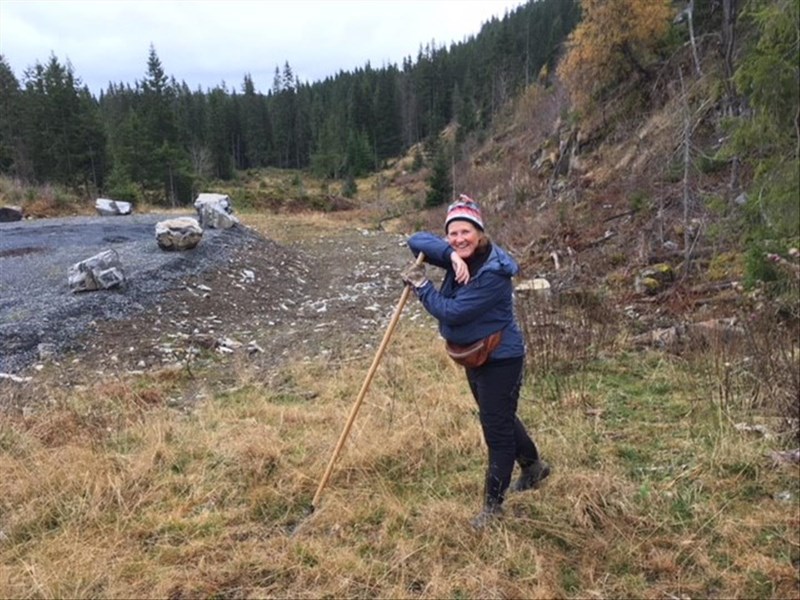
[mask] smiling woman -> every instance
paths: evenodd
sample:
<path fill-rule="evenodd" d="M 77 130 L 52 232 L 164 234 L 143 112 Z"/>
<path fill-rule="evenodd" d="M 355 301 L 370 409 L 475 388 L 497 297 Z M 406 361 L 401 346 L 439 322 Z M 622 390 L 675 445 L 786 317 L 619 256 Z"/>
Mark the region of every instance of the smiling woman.
<path fill-rule="evenodd" d="M 424 253 L 426 262 L 447 270 L 441 288 L 437 291 L 426 276 L 424 266 L 415 264 L 403 272 L 403 279 L 412 286 L 426 310 L 439 321 L 439 329 L 451 358 L 464 367 L 470 389 L 479 409 L 480 422 L 488 450 L 488 464 L 485 477 L 483 508 L 470 524 L 480 530 L 502 514 L 502 504 L 510 484 L 515 461 L 522 470 L 512 489 L 516 491 L 534 489 L 549 475 L 550 467 L 540 459 L 538 449 L 516 414 L 523 373 L 525 348 L 522 336 L 514 315 L 511 278 L 518 273 L 517 263 L 501 248 L 491 242 L 484 230 L 484 222 L 478 204 L 463 194 L 460 199 L 449 206 L 445 222 L 446 239 L 424 232 L 412 235 L 407 243 L 414 254 Z"/>

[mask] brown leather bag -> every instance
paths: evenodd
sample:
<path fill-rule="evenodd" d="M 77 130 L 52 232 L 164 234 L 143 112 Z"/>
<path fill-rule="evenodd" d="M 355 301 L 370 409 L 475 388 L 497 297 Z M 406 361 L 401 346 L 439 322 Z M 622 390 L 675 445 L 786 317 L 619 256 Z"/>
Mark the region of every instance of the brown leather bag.
<path fill-rule="evenodd" d="M 500 344 L 502 334 L 502 330 L 492 334 L 485 338 L 468 345 L 458 345 L 451 342 L 446 342 L 446 349 L 450 357 L 459 364 L 469 368 L 475 368 L 484 364 L 493 350 Z"/>

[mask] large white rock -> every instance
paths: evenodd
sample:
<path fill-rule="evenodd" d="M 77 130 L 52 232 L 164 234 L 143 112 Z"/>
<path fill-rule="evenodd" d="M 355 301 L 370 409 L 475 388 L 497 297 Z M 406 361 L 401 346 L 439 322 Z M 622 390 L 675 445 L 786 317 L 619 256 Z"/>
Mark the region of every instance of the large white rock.
<path fill-rule="evenodd" d="M 223 229 L 227 229 L 234 226 L 239 222 L 237 218 L 232 215 L 233 210 L 232 203 L 229 196 L 223 194 L 211 193 L 203 193 L 198 195 L 194 203 L 195 208 L 197 212 L 200 225 L 204 227 Z"/>
<path fill-rule="evenodd" d="M 124 201 L 116 201 L 111 199 L 101 198 L 96 198 L 95 207 L 98 214 L 102 216 L 130 215 L 132 211 L 132 204 Z"/>
<path fill-rule="evenodd" d="M 232 212 L 232 203 L 228 195 L 215 193 L 200 193 L 194 203 L 195 208 L 199 208 L 201 205 L 212 204 L 218 205 L 227 212 Z"/>
<path fill-rule="evenodd" d="M 182 217 L 180 218 L 170 219 L 157 223 L 155 227 L 156 240 L 160 248 L 164 250 L 188 250 L 197 246 L 202 237 L 203 231 L 196 219 L 188 217 Z"/>
<path fill-rule="evenodd" d="M 527 293 L 529 292 L 549 297 L 551 290 L 551 284 L 547 279 L 541 278 L 535 278 L 521 281 L 515 288 L 515 292 Z"/>
<path fill-rule="evenodd" d="M 228 229 L 234 227 L 239 221 L 235 216 L 224 211 L 217 205 L 207 204 L 201 206 L 198 210 L 200 224 L 204 227 L 220 229 Z"/>
<path fill-rule="evenodd" d="M 117 252 L 112 249 L 105 251 L 71 266 L 68 272 L 68 280 L 70 289 L 74 292 L 90 291 L 113 288 L 124 282 L 125 278 Z"/>

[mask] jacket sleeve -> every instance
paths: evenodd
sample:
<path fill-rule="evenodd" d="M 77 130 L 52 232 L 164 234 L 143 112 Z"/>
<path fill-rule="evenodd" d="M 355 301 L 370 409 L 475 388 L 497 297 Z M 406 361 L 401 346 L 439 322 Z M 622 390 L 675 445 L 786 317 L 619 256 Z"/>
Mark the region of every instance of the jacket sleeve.
<path fill-rule="evenodd" d="M 454 326 L 472 322 L 493 307 L 506 292 L 507 278 L 499 274 L 491 272 L 485 272 L 458 290 L 454 298 L 448 298 L 441 294 L 433 285 L 427 284 L 418 290 L 418 296 L 428 312 L 439 321 L 447 325 Z"/>
<path fill-rule="evenodd" d="M 412 235 L 407 242 L 415 257 L 421 252 L 423 252 L 427 262 L 438 267 L 448 269 L 451 265 L 450 256 L 453 251 L 452 247 L 442 238 L 428 232 L 420 232 Z"/>

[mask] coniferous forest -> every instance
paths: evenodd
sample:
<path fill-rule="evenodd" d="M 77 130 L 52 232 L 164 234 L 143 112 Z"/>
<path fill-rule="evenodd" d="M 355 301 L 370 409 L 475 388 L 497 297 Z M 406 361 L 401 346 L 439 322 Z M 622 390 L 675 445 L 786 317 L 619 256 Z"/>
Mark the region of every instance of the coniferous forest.
<path fill-rule="evenodd" d="M 406 57 L 401 65 L 370 66 L 335 74 L 315 83 L 301 82 L 287 61 L 276 67 L 269 92 L 261 93 L 248 73 L 237 90 L 221 84 L 211 89 L 194 89 L 170 76 L 151 45 L 140 82 L 112 82 L 95 98 L 69 64 L 64 64 L 54 55 L 27 68 L 19 82 L 4 57 L 0 56 L 0 173 L 31 183 L 56 183 L 87 193 L 134 201 L 144 198 L 153 203 L 174 206 L 187 204 L 205 181 L 233 178 L 237 170 L 267 167 L 309 169 L 317 176 L 338 180 L 362 176 L 422 141 L 432 148 L 441 129 L 452 122 L 458 125 L 459 138 L 486 129 L 503 104 L 543 72 L 553 69 L 558 49 L 580 18 L 578 0 L 538 0 L 485 23 L 478 34 L 444 48 L 433 42 L 421 45 L 416 58 Z"/>

